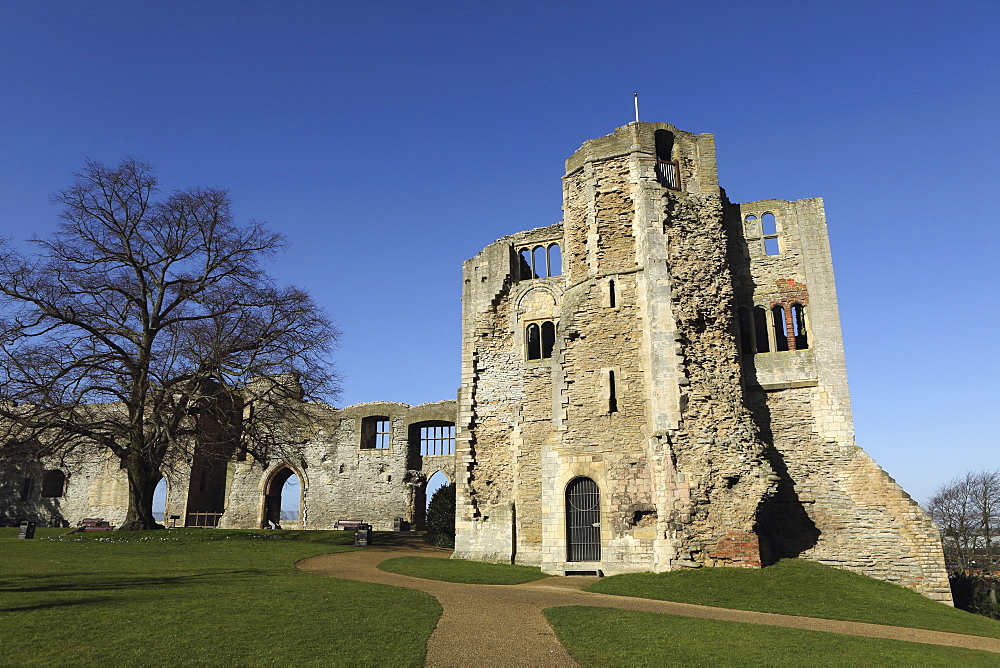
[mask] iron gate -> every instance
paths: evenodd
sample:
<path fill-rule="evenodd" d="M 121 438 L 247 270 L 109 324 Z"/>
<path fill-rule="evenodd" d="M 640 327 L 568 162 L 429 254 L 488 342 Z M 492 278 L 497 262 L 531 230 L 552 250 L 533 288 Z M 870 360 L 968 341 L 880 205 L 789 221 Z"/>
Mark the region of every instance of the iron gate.
<path fill-rule="evenodd" d="M 581 477 L 573 480 L 566 489 L 566 514 L 568 546 L 567 561 L 600 561 L 600 508 L 599 491 L 596 482 L 589 478 Z"/>

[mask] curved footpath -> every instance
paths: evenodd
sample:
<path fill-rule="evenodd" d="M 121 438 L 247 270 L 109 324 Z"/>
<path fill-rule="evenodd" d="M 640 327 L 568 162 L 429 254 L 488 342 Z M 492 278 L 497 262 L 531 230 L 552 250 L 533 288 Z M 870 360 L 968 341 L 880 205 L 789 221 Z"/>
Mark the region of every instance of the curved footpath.
<path fill-rule="evenodd" d="M 435 595 L 444 610 L 428 642 L 426 666 L 539 666 L 576 665 L 541 613 L 542 609 L 556 606 L 585 605 L 779 626 L 975 649 L 1000 653 L 1000 639 L 900 627 L 746 611 L 580 591 L 598 578 L 555 576 L 518 585 L 473 585 L 428 580 L 378 570 L 377 564 L 385 559 L 403 556 L 448 557 L 452 550 L 429 547 L 416 537 L 400 538 L 393 545 L 373 546 L 352 552 L 324 555 L 305 559 L 295 564 L 302 570 L 327 576 L 413 588 Z"/>

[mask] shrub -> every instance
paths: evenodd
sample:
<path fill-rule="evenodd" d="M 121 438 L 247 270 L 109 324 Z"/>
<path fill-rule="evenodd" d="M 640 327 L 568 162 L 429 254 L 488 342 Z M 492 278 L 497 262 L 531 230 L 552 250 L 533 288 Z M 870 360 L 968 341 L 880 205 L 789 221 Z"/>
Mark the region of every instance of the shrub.
<path fill-rule="evenodd" d="M 455 485 L 451 483 L 440 487 L 433 495 L 428 506 L 426 519 L 427 529 L 427 540 L 440 547 L 454 547 L 455 533 Z"/>

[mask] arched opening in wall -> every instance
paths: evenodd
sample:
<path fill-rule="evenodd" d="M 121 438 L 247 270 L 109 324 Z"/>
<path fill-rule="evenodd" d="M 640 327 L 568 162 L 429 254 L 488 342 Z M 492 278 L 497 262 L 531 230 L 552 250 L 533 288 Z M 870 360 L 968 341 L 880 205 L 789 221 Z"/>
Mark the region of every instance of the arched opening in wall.
<path fill-rule="evenodd" d="M 561 250 L 559 244 L 555 243 L 549 245 L 547 250 L 548 260 L 548 276 L 559 276 L 562 272 L 562 263 Z"/>
<path fill-rule="evenodd" d="M 528 280 L 537 278 L 532 269 L 532 261 L 530 248 L 522 248 L 518 253 L 518 263 L 519 267 L 518 280 Z"/>
<path fill-rule="evenodd" d="M 426 521 L 427 514 L 427 509 L 434 494 L 437 490 L 451 482 L 445 474 L 441 471 L 437 471 L 429 477 L 424 485 L 419 489 L 415 505 L 414 521 L 418 530 L 426 530 L 427 526 Z"/>
<path fill-rule="evenodd" d="M 549 274 L 547 268 L 547 254 L 544 246 L 536 246 L 532 251 L 532 260 L 533 272 L 536 277 L 547 277 Z"/>
<path fill-rule="evenodd" d="M 541 326 L 541 358 L 551 358 L 555 341 L 555 324 L 551 321 L 544 321 Z"/>
<path fill-rule="evenodd" d="M 608 283 L 608 306 L 611 308 L 615 308 L 617 304 L 616 286 L 614 280 L 610 279 Z"/>
<path fill-rule="evenodd" d="M 526 342 L 526 359 L 533 360 L 541 358 L 541 335 L 539 325 L 532 323 L 527 326 L 525 334 Z"/>
<path fill-rule="evenodd" d="M 187 512 L 183 526 L 194 527 L 216 527 L 225 509 L 226 480 L 229 460 L 231 454 L 213 446 L 206 447 L 200 444 L 195 451 L 192 463 L 187 498 Z"/>
<path fill-rule="evenodd" d="M 762 232 L 765 255 L 772 256 L 779 255 L 780 251 L 775 215 L 771 213 L 764 213 L 761 218 Z"/>
<path fill-rule="evenodd" d="M 656 165 L 655 169 L 658 182 L 664 187 L 676 190 L 680 190 L 678 162 L 673 159 L 674 135 L 670 131 L 660 129 L 654 132 L 656 159 Z"/>
<path fill-rule="evenodd" d="M 273 473 L 265 487 L 264 517 L 262 523 L 262 528 L 283 528 L 281 524 L 296 526 L 300 521 L 300 508 L 302 491 L 299 478 L 289 466 L 283 466 Z"/>
<path fill-rule="evenodd" d="M 775 351 L 789 351 L 789 346 L 787 330 L 787 325 L 785 317 L 785 310 L 781 305 L 777 305 L 772 308 L 773 325 L 775 344 Z"/>
<path fill-rule="evenodd" d="M 161 478 L 154 489 L 152 507 L 152 512 L 154 519 L 158 522 L 163 523 L 166 518 L 165 512 L 166 508 L 167 486 L 166 478 Z"/>
<path fill-rule="evenodd" d="M 795 303 L 791 307 L 791 317 L 796 350 L 803 350 L 808 348 L 808 339 L 804 311 L 804 307 L 800 304 Z"/>
<path fill-rule="evenodd" d="M 753 311 L 755 347 L 757 353 L 769 352 L 769 340 L 767 318 L 766 310 L 759 306 L 754 306 Z"/>
<path fill-rule="evenodd" d="M 567 561 L 599 561 L 601 557 L 600 526 L 600 496 L 597 483 L 588 477 L 579 477 L 572 480 L 567 487 L 566 496 Z"/>
<path fill-rule="evenodd" d="M 751 354 L 755 352 L 753 341 L 751 311 L 744 307 L 737 309 L 740 347 L 742 354 Z"/>

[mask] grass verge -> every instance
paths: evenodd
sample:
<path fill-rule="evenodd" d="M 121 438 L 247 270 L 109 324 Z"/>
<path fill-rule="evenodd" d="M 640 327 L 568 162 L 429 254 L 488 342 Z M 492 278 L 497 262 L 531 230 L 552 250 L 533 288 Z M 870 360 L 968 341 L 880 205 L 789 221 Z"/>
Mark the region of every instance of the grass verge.
<path fill-rule="evenodd" d="M 517 565 L 477 562 L 458 559 L 427 557 L 399 557 L 383 561 L 377 566 L 380 570 L 427 579 L 468 584 L 519 584 L 547 577 L 539 568 Z"/>
<path fill-rule="evenodd" d="M 334 662 L 367 665 L 422 665 L 427 640 L 442 610 L 434 597 L 415 590 L 324 577 L 298 571 L 293 564 L 304 557 L 352 549 L 353 532 L 185 530 L 93 533 L 54 538 L 40 531 L 33 540 L 16 540 L 17 529 L 0 529 L 0 626 L 10 634 L 0 665 L 327 665 Z"/>
<path fill-rule="evenodd" d="M 648 573 L 611 576 L 585 588 L 589 591 L 738 609 L 911 627 L 1000 638 L 1000 622 L 952 608 L 926 598 L 915 592 L 890 583 L 804 560 L 786 559 L 764 569 L 708 568 L 653 574 Z"/>
<path fill-rule="evenodd" d="M 898 666 L 928 665 L 997 666 L 998 655 L 988 652 L 891 640 L 717 620 L 688 618 L 662 614 L 580 606 L 545 608 L 544 613 L 559 639 L 576 661 L 585 666 Z"/>

